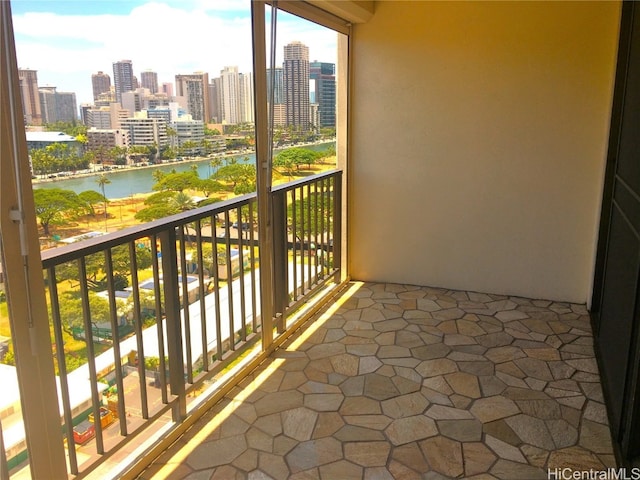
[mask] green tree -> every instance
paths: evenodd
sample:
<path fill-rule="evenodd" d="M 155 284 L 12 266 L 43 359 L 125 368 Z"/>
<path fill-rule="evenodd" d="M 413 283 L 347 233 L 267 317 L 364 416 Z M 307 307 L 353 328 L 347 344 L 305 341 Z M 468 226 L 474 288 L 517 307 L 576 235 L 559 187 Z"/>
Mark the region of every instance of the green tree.
<path fill-rule="evenodd" d="M 307 165 L 310 170 L 312 164 L 316 163 L 320 156 L 317 151 L 301 148 L 290 148 L 279 153 L 274 160 L 274 165 L 279 165 L 286 162 L 294 164 L 298 170 L 301 165 Z"/>
<path fill-rule="evenodd" d="M 95 216 L 95 205 L 102 203 L 103 205 L 108 202 L 105 196 L 94 190 L 87 190 L 78 194 L 78 199 L 86 205 L 87 212 L 93 216 Z"/>
<path fill-rule="evenodd" d="M 50 226 L 61 223 L 69 216 L 75 216 L 84 208 L 84 204 L 79 200 L 78 196 L 75 192 L 58 188 L 50 189 L 38 189 L 34 190 L 34 199 L 36 215 L 38 218 L 43 229 L 45 237 L 50 235 Z"/>
<path fill-rule="evenodd" d="M 138 211 L 135 215 L 136 219 L 142 222 L 148 222 L 178 213 L 180 213 L 173 200 L 177 193 L 170 190 L 164 190 L 153 194 L 146 198 L 144 204 L 145 202 L 146 207 Z"/>
<path fill-rule="evenodd" d="M 80 297 L 72 292 L 68 292 L 59 296 L 59 300 L 60 315 L 64 322 L 63 327 L 67 333 L 72 335 L 75 329 L 84 329 L 84 314 Z M 109 322 L 110 316 L 109 301 L 93 292 L 89 292 L 89 315 L 91 324 L 105 323 Z"/>
<path fill-rule="evenodd" d="M 126 164 L 127 147 L 115 146 L 108 149 L 107 156 L 116 164 Z"/>
<path fill-rule="evenodd" d="M 221 135 L 221 132 L 219 130 L 215 129 L 209 129 L 209 128 L 205 126 L 204 128 L 204 132 L 205 136 L 217 136 Z"/>
<path fill-rule="evenodd" d="M 214 178 L 229 184 L 231 191 L 235 191 L 237 185 L 240 184 L 249 185 L 253 184 L 255 189 L 256 170 L 254 165 L 248 164 L 232 163 L 220 168 L 213 177 Z"/>
<path fill-rule="evenodd" d="M 293 230 L 295 216 L 295 232 L 298 240 L 312 240 L 316 233 L 321 235 L 332 231 L 333 225 L 333 203 L 331 193 L 327 191 L 321 192 L 313 192 L 309 195 L 305 193 L 303 198 L 299 198 L 294 202 L 290 202 L 287 207 L 289 228 Z"/>
<path fill-rule="evenodd" d="M 282 175 L 287 175 L 289 178 L 291 180 L 297 170 L 297 166 L 293 158 L 289 156 L 278 155 L 274 158 L 273 165 L 275 171 Z"/>
<path fill-rule="evenodd" d="M 222 158 L 218 157 L 214 158 L 210 161 L 211 168 L 212 166 L 214 169 L 214 175 L 217 173 L 218 169 L 222 166 L 223 162 Z"/>
<path fill-rule="evenodd" d="M 192 190 L 197 189 L 200 179 L 196 171 L 190 170 L 186 172 L 171 173 L 163 175 L 157 183 L 153 185 L 152 189 L 156 191 L 163 190 L 169 190 L 177 192 L 181 192 L 185 190 Z"/>
<path fill-rule="evenodd" d="M 212 194 L 220 191 L 224 189 L 221 183 L 215 180 L 211 179 L 199 179 L 196 189 L 202 192 L 208 198 Z"/>
<path fill-rule="evenodd" d="M 133 159 L 134 163 L 138 163 L 144 158 L 148 158 L 151 150 L 149 146 L 139 145 L 134 145 L 129 148 L 129 156 Z"/>
<path fill-rule="evenodd" d="M 76 137 L 82 134 L 86 135 L 87 131 L 87 127 L 83 124 L 79 123 L 75 121 L 70 122 L 58 121 L 59 122 L 49 123 L 44 126 L 47 131 L 60 131 L 65 133 L 68 135 Z"/>
<path fill-rule="evenodd" d="M 112 249 L 112 260 L 114 272 L 129 276 L 131 273 L 131 264 L 129 247 L 126 245 L 120 245 Z M 152 265 L 152 257 L 149 249 L 142 247 L 136 247 L 135 250 L 136 265 L 138 270 L 144 270 L 150 268 Z"/>
<path fill-rule="evenodd" d="M 195 208 L 195 203 L 192 197 L 187 194 L 183 192 L 179 192 L 173 197 L 172 201 L 175 208 L 178 212 L 182 212 Z"/>
<path fill-rule="evenodd" d="M 103 173 L 95 180 L 102 192 L 102 194 L 104 198 L 104 209 L 105 221 L 108 216 L 107 209 L 107 203 L 108 201 L 106 196 L 105 187 L 106 185 L 111 183 L 111 181 L 107 176 L 107 175 Z"/>
<path fill-rule="evenodd" d="M 152 173 L 152 176 L 156 183 L 160 182 L 160 181 L 166 174 L 165 172 L 159 169 L 155 169 Z"/>

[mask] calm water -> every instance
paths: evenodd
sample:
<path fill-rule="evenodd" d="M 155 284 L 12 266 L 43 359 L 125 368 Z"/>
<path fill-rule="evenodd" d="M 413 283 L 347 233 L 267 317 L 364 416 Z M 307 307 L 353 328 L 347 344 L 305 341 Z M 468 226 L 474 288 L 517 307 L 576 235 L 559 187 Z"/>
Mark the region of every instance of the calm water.
<path fill-rule="evenodd" d="M 215 170 L 210 164 L 210 158 L 195 162 L 180 162 L 158 165 L 151 168 L 135 168 L 123 170 L 114 170 L 105 172 L 111 183 L 105 185 L 105 196 L 110 199 L 125 198 L 138 193 L 148 193 L 153 191 L 152 187 L 155 182 L 152 175 L 156 169 L 169 173 L 173 168 L 178 172 L 189 171 L 193 164 L 197 166 L 200 178 L 208 178 Z M 62 179 L 33 184 L 33 188 L 59 188 L 71 190 L 77 193 L 87 190 L 101 191 L 96 181 L 97 175 Z M 239 163 L 243 162 L 255 164 L 255 153 L 235 155 Z M 333 142 L 304 146 L 303 148 L 320 151 L 328 148 Z"/>

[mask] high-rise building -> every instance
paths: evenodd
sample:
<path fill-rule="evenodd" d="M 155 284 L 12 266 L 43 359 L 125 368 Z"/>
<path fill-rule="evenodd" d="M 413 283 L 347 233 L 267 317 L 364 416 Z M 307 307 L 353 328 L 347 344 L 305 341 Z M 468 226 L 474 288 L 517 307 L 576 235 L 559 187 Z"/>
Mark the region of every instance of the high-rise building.
<path fill-rule="evenodd" d="M 252 73 L 245 73 L 247 74 L 239 73 L 239 79 L 240 93 L 239 100 L 240 122 L 245 123 L 254 123 L 254 100 L 253 77 Z"/>
<path fill-rule="evenodd" d="M 158 93 L 158 84 L 157 73 L 150 70 L 141 72 L 141 87 L 148 89 L 153 94 Z"/>
<path fill-rule="evenodd" d="M 219 77 L 211 80 L 211 82 L 209 85 L 209 101 L 210 107 L 209 107 L 211 118 L 209 119 L 215 123 L 219 123 L 222 121 L 221 116 L 220 96 L 221 88 L 221 80 Z"/>
<path fill-rule="evenodd" d="M 85 125 L 88 125 L 88 119 L 89 111 L 94 108 L 94 105 L 89 103 L 84 103 L 80 105 L 80 118 L 81 122 Z"/>
<path fill-rule="evenodd" d="M 308 131 L 310 122 L 309 75 L 309 51 L 307 46 L 298 41 L 293 42 L 284 46 L 284 51 L 283 72 L 287 125 L 295 127 L 303 131 Z"/>
<path fill-rule="evenodd" d="M 268 99 L 271 100 L 271 91 L 270 91 L 273 80 L 273 102 L 276 105 L 285 103 L 284 90 L 284 86 L 283 71 L 282 67 L 277 67 L 273 69 L 273 79 L 272 81 L 272 69 L 267 69 L 267 77 Z"/>
<path fill-rule="evenodd" d="M 209 91 L 208 87 L 209 83 L 208 73 L 200 72 L 196 72 L 192 74 L 176 75 L 175 79 L 176 89 L 176 95 L 181 96 L 186 98 L 188 112 L 194 120 L 201 120 L 206 123 L 210 120 L 209 103 Z"/>
<path fill-rule="evenodd" d="M 56 87 L 48 87 L 39 88 L 40 107 L 43 123 L 54 123 L 59 121 L 64 122 L 73 122 L 77 121 L 77 106 L 75 93 L 69 92 L 58 92 Z"/>
<path fill-rule="evenodd" d="M 315 95 L 315 103 L 318 104 L 318 123 L 316 127 L 336 127 L 336 92 L 335 69 L 335 64 L 315 61 L 310 63 L 310 79 Z"/>
<path fill-rule="evenodd" d="M 236 124 L 241 122 L 240 107 L 240 86 L 239 75 L 237 66 L 227 66 L 220 72 L 221 86 L 221 122 L 229 124 Z"/>
<path fill-rule="evenodd" d="M 166 82 L 162 83 L 161 93 L 167 94 L 165 95 L 170 98 L 174 96 L 174 94 L 173 85 L 169 82 Z"/>
<path fill-rule="evenodd" d="M 18 72 L 21 96 L 23 108 L 25 125 L 42 125 L 42 121 L 41 108 L 38 87 L 37 70 L 19 69 Z"/>
<path fill-rule="evenodd" d="M 111 111 L 109 107 L 97 107 L 87 110 L 85 119 L 86 117 L 85 125 L 90 128 L 93 128 L 102 130 L 107 129 L 111 129 L 112 126 L 111 121 Z"/>
<path fill-rule="evenodd" d="M 110 91 L 111 85 L 111 80 L 109 75 L 101 71 L 98 72 L 92 75 L 92 83 L 93 97 L 94 101 L 98 100 L 100 94 Z"/>
<path fill-rule="evenodd" d="M 135 86 L 132 63 L 132 60 L 122 60 L 114 63 L 113 64 L 114 84 L 115 88 L 116 100 L 120 104 L 122 100 L 122 93 L 134 90 Z"/>

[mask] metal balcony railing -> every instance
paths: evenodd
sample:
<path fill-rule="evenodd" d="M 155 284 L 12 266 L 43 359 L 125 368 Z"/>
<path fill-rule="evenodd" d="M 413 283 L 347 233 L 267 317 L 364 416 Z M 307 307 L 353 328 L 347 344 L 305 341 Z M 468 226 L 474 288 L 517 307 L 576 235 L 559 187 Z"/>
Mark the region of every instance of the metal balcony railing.
<path fill-rule="evenodd" d="M 61 424 L 70 475 L 86 476 L 106 461 L 132 449 L 132 439 L 137 446 L 159 432 L 167 432 L 202 414 L 203 397 L 211 396 L 230 363 L 257 345 L 262 352 L 270 346 L 259 344 L 262 319 L 260 313 L 260 257 L 272 254 L 275 271 L 271 290 L 261 294 L 274 296 L 276 337 L 286 331 L 289 314 L 325 284 L 339 281 L 341 266 L 341 172 L 336 170 L 272 188 L 269 199 L 272 203 L 273 252 L 263 252 L 259 248 L 256 194 L 251 194 L 51 250 L 42 253 L 58 386 Z M 16 458 L 5 440 L 2 454 L 11 469 Z"/>

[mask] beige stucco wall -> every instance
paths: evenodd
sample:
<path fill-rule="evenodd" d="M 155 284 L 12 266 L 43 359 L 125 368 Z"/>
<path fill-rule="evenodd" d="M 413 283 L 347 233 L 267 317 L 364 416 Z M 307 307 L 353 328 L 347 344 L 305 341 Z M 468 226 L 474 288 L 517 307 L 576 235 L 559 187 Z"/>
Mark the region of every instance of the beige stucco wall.
<path fill-rule="evenodd" d="M 350 141 L 349 268 L 353 279 L 396 282 L 582 302 L 589 301 L 615 69 L 620 4 L 612 2 L 394 2 L 378 1 L 371 21 L 353 26 Z"/>

